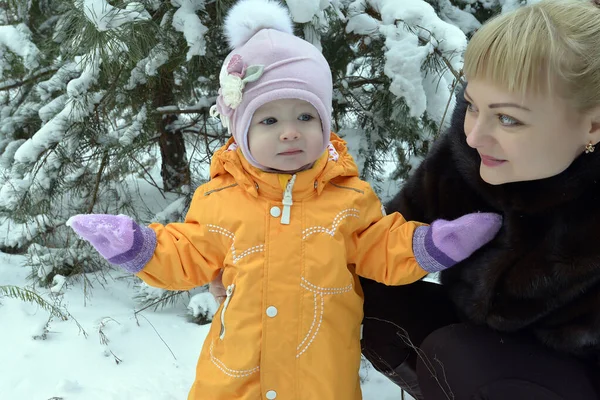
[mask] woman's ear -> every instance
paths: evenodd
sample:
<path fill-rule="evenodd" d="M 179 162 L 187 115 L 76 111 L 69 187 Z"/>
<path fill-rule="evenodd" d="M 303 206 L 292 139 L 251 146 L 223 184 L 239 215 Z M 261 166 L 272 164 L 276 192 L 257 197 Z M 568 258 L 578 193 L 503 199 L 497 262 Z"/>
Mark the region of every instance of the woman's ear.
<path fill-rule="evenodd" d="M 595 107 L 589 115 L 590 116 L 589 128 L 590 141 L 594 144 L 598 144 L 600 141 L 600 107 Z"/>

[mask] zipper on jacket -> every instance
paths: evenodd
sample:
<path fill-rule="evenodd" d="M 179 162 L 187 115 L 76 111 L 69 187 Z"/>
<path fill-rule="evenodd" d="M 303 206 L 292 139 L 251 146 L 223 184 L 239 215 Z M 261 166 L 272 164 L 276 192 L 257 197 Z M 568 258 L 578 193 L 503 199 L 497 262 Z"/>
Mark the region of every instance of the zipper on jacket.
<path fill-rule="evenodd" d="M 281 221 L 280 219 L 281 224 L 286 224 L 286 225 L 290 223 L 290 217 L 291 207 L 293 203 L 292 195 L 292 191 L 296 178 L 295 173 L 288 182 L 286 188 L 284 192 L 282 201 L 283 207 L 283 211 L 281 217 Z"/>
<path fill-rule="evenodd" d="M 221 311 L 221 326 L 220 339 L 223 340 L 225 335 L 225 323 L 224 319 L 226 310 L 229 304 L 231 299 L 234 292 L 235 284 L 232 284 L 227 287 L 226 294 L 226 299 L 224 302 L 223 307 Z"/>

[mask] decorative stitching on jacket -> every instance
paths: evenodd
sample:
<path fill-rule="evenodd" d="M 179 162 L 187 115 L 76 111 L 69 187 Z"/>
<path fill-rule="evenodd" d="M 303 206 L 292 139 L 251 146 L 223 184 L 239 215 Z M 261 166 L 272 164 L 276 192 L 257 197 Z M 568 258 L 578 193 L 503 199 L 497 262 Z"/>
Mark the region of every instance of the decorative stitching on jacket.
<path fill-rule="evenodd" d="M 218 233 L 227 237 L 233 241 L 230 248 L 231 250 L 233 260 L 233 264 L 235 264 L 242 259 L 247 256 L 254 253 L 263 252 L 264 250 L 264 245 L 257 245 L 252 247 L 245 250 L 239 255 L 236 254 L 235 243 L 235 235 L 228 230 L 219 226 L 211 224 L 207 224 L 209 232 Z"/>
<path fill-rule="evenodd" d="M 227 367 L 221 360 L 214 356 L 213 349 L 215 343 L 211 342 L 210 350 L 210 354 L 211 360 L 215 366 L 221 370 L 224 373 L 229 376 L 236 378 L 242 378 L 253 374 L 259 371 L 259 366 L 253 368 L 248 370 L 235 370 Z"/>
<path fill-rule="evenodd" d="M 350 209 L 346 209 L 340 212 L 335 216 L 332 224 L 330 228 L 326 228 L 322 226 L 316 226 L 307 228 L 303 230 L 302 235 L 303 235 L 302 239 L 304 240 L 313 234 L 318 233 L 325 233 L 333 237 L 335 234 L 343 219 L 351 217 L 359 218 L 360 212 L 358 209 L 352 208 Z"/>
<path fill-rule="evenodd" d="M 314 340 L 317 335 L 319 330 L 322 323 L 324 311 L 324 299 L 323 295 L 318 295 L 315 293 L 313 293 L 314 305 L 314 315 L 312 323 L 310 328 L 303 340 L 297 348 L 296 358 L 299 358 L 310 346 Z M 314 332 L 311 337 L 312 331 L 315 325 L 317 318 L 317 296 L 321 297 L 320 298 L 320 312 L 319 319 L 318 323 Z M 307 342 L 305 347 L 303 349 L 302 347 L 309 337 L 310 335 L 310 340 Z"/>
<path fill-rule="evenodd" d="M 351 284 L 341 288 L 326 288 L 317 286 L 311 283 L 302 276 L 301 287 L 313 293 L 314 309 L 313 321 L 307 333 L 302 341 L 297 347 L 297 351 L 296 358 L 299 358 L 310 346 L 316 337 L 320 329 L 323 320 L 324 310 L 324 295 L 331 295 L 342 294 L 352 290 L 353 285 Z M 320 309 L 318 306 L 318 300 L 320 297 Z"/>
<path fill-rule="evenodd" d="M 345 293 L 351 290 L 353 286 L 352 283 L 344 287 L 338 288 L 330 288 L 320 287 L 315 285 L 311 283 L 303 277 L 302 278 L 301 286 L 307 290 L 314 293 L 321 294 L 340 294 Z"/>

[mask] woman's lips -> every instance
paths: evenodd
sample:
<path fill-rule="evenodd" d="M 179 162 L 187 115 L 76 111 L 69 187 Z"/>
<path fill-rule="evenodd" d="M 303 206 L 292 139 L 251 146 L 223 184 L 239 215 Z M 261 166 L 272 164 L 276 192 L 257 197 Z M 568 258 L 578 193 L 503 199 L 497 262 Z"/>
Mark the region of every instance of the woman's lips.
<path fill-rule="evenodd" d="M 490 167 L 494 167 L 499 166 L 507 162 L 508 161 L 499 159 L 489 156 L 480 154 L 481 160 L 482 163 L 486 166 Z"/>

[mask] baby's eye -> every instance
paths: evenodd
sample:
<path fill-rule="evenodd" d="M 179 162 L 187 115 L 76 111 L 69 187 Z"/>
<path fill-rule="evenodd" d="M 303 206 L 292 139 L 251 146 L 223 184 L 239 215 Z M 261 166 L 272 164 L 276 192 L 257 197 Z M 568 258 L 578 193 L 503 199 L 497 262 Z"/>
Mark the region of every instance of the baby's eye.
<path fill-rule="evenodd" d="M 278 121 L 274 118 L 272 116 L 261 121 L 260 123 L 266 125 L 271 125 L 276 123 Z"/>
<path fill-rule="evenodd" d="M 312 115 L 308 114 L 301 114 L 298 118 L 299 120 L 304 121 L 309 121 L 315 118 Z"/>

